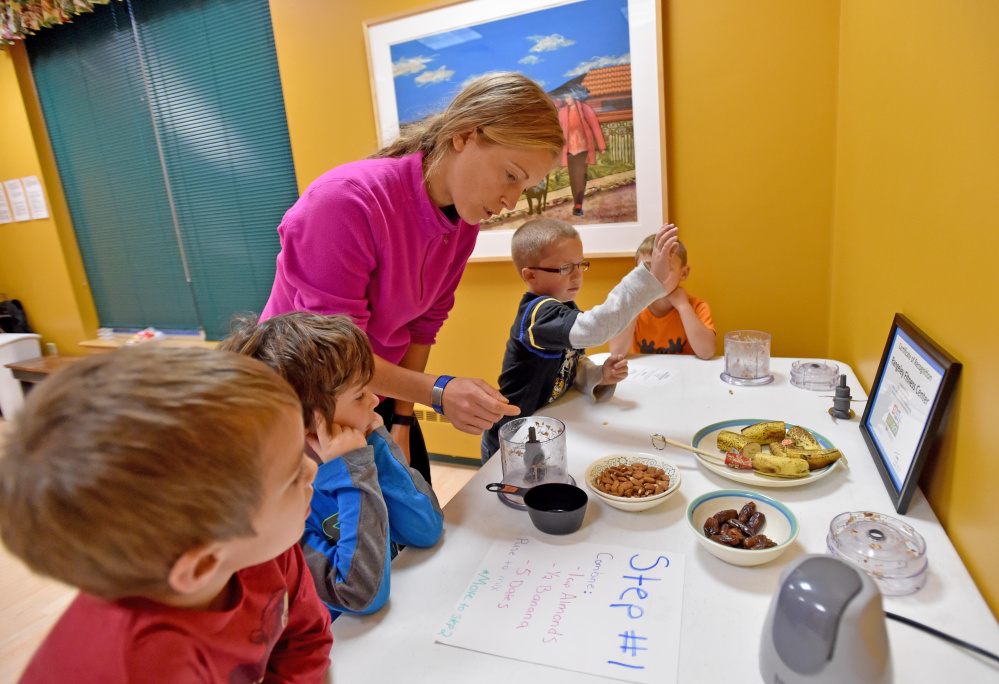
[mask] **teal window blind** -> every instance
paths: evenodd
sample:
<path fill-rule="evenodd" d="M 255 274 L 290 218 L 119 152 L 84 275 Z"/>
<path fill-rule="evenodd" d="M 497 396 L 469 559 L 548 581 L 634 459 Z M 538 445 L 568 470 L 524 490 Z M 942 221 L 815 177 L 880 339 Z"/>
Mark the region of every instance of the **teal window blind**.
<path fill-rule="evenodd" d="M 237 311 L 261 311 L 271 288 L 279 244 L 276 225 L 298 196 L 267 0 L 128 0 L 95 7 L 95 12 L 74 18 L 74 23 L 43 30 L 26 40 L 31 66 L 101 326 L 204 330 L 212 340 L 226 335 L 228 318 Z"/>

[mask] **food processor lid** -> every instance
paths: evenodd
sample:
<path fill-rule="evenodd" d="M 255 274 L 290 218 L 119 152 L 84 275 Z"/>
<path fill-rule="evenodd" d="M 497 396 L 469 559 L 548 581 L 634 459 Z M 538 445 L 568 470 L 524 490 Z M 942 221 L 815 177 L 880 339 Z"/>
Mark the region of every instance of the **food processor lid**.
<path fill-rule="evenodd" d="M 793 362 L 791 372 L 791 384 L 799 388 L 818 391 L 835 389 L 839 374 L 839 365 L 831 361 L 819 360 L 800 360 Z"/>
<path fill-rule="evenodd" d="M 877 513 L 860 511 L 840 514 L 831 523 L 827 541 L 830 552 L 847 561 L 855 564 L 863 570 L 876 577 L 887 578 L 915 578 L 925 571 L 927 566 L 925 539 L 913 528 L 899 519 Z"/>

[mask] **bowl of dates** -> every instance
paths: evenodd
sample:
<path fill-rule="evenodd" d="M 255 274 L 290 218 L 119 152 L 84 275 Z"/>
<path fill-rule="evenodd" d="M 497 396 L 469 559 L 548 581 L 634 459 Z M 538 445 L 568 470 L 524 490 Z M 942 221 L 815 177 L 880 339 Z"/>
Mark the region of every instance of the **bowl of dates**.
<path fill-rule="evenodd" d="M 799 527 L 797 518 L 785 505 L 771 497 L 747 490 L 728 489 L 715 491 L 699 496 L 688 505 L 686 518 L 688 525 L 701 545 L 714 556 L 730 564 L 741 566 L 759 565 L 772 561 L 783 553 L 797 538 Z"/>

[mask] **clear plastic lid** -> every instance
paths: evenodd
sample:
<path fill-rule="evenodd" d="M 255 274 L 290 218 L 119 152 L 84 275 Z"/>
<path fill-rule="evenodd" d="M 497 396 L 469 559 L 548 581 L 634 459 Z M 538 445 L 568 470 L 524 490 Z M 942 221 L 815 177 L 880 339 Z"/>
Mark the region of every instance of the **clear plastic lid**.
<path fill-rule="evenodd" d="M 857 566 L 873 578 L 884 595 L 903 595 L 915 592 L 925 584 L 928 564 L 924 539 L 913 527 L 898 519 L 878 513 L 860 511 L 840 514 L 832 520 L 827 538 L 827 545 L 829 553 Z"/>
<path fill-rule="evenodd" d="M 839 368 L 837 364 L 830 361 L 816 360 L 802 360 L 793 362 L 791 372 L 791 384 L 796 387 L 813 391 L 833 390 L 836 386 L 839 373 Z"/>

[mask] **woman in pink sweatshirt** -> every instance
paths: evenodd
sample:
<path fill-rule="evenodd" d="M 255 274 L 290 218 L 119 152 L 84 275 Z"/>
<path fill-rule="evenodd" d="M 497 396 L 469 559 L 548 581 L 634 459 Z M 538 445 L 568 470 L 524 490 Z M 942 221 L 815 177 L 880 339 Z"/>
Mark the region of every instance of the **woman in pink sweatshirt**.
<path fill-rule="evenodd" d="M 399 139 L 367 159 L 339 166 L 316 179 L 285 215 L 278 229 L 281 241 L 274 286 L 261 318 L 298 310 L 327 314 L 348 314 L 367 334 L 375 354 L 376 370 L 370 388 L 385 399 L 379 408 L 394 438 L 417 470 L 430 480 L 426 449 L 412 414 L 413 402 L 431 405 L 460 430 L 476 435 L 504 416 L 518 413 L 496 389 L 482 379 L 431 375 L 423 372 L 438 332 L 454 303 L 454 293 L 475 243 L 479 222 L 504 209 L 514 208 L 521 193 L 547 176 L 564 144 L 556 107 L 538 84 L 517 73 L 500 73 L 478 78 L 461 91 L 445 111 L 408 126 Z"/>

